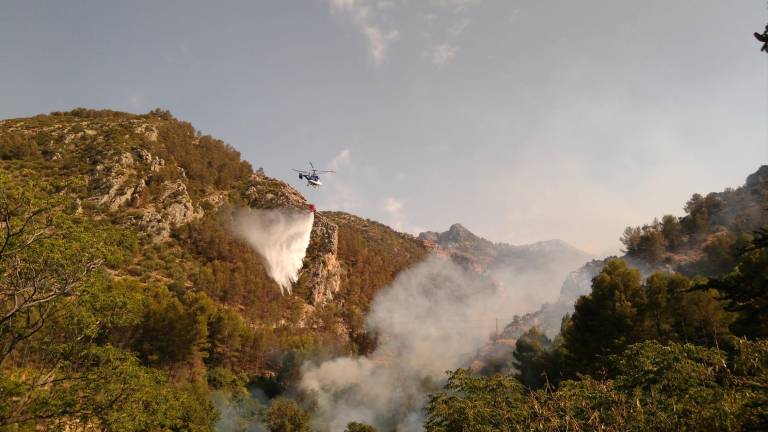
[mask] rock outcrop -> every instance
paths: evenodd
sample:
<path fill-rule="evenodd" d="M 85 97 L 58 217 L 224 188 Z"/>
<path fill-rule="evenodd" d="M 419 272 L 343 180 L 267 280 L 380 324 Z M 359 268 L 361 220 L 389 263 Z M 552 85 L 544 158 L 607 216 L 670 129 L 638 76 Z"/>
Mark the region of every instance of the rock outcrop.
<path fill-rule="evenodd" d="M 337 255 L 338 251 L 338 227 L 321 214 L 316 214 L 314 221 L 310 242 L 304 262 L 304 266 L 301 270 L 298 283 L 305 286 L 309 289 L 309 301 L 312 306 L 320 306 L 334 299 L 333 295 L 339 291 L 341 282 L 340 275 L 341 270 Z"/>
<path fill-rule="evenodd" d="M 183 170 L 176 166 L 181 178 L 164 180 L 157 175 L 166 164 L 164 160 L 142 148 L 129 152 L 123 152 L 97 165 L 92 176 L 95 192 L 92 200 L 114 212 L 124 208 L 130 208 L 140 212 L 140 216 L 128 218 L 141 229 L 151 235 L 153 240 L 162 242 L 168 240 L 173 229 L 202 217 L 204 213 L 200 203 L 195 205 L 188 191 Z M 156 190 L 153 197 L 148 197 L 149 186 Z"/>
<path fill-rule="evenodd" d="M 310 237 L 310 241 L 301 271 L 296 285 L 301 288 L 296 292 L 302 292 L 307 296 L 306 300 L 313 306 L 320 306 L 332 300 L 334 295 L 340 288 L 340 267 L 337 256 L 338 248 L 338 227 L 320 213 L 316 212 Z M 257 172 L 253 174 L 249 183 L 243 192 L 250 208 L 267 209 L 292 209 L 298 211 L 310 211 L 309 205 L 301 194 L 285 182 L 271 178 Z"/>

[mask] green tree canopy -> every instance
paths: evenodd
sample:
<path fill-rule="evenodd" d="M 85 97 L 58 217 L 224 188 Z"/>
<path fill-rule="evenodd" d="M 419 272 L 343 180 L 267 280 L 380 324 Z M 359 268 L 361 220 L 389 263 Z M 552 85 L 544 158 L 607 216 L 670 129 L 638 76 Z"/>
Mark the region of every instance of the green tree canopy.
<path fill-rule="evenodd" d="M 768 379 L 768 345 L 765 341 L 751 342 L 742 340 L 737 343 L 732 358 L 721 350 L 688 344 L 664 344 L 648 341 L 628 346 L 623 353 L 610 357 L 610 368 L 616 372 L 614 379 L 597 379 L 586 376 L 578 380 L 565 381 L 557 389 L 547 388 L 528 392 L 510 376 L 474 377 L 462 369 L 450 373 L 448 382 L 441 391 L 431 396 L 427 408 L 426 430 L 432 432 L 495 431 L 562 431 L 566 430 L 637 431 L 660 430 L 691 431 L 714 430 L 722 431 L 765 430 L 768 417 L 766 383 Z"/>
<path fill-rule="evenodd" d="M 294 401 L 281 397 L 273 400 L 270 405 L 265 414 L 265 420 L 270 432 L 307 432 L 310 430 L 309 425 L 309 415 Z"/>
<path fill-rule="evenodd" d="M 623 260 L 614 259 L 607 262 L 603 270 L 593 281 L 591 294 L 578 299 L 570 325 L 566 328 L 564 336 L 564 346 L 576 370 L 588 373 L 594 372 L 605 366 L 608 356 L 619 353 L 636 338 L 636 331 L 642 324 L 640 310 L 645 306 L 645 294 L 642 286 L 639 271 L 628 267 Z"/>
<path fill-rule="evenodd" d="M 737 267 L 730 273 L 722 277 L 709 280 L 702 288 L 716 289 L 727 303 L 727 309 L 738 314 L 732 326 L 734 334 L 751 338 L 768 338 L 768 242 L 765 240 L 768 236 L 763 234 L 766 231 L 758 231 L 752 245 L 745 250 L 739 258 Z"/>

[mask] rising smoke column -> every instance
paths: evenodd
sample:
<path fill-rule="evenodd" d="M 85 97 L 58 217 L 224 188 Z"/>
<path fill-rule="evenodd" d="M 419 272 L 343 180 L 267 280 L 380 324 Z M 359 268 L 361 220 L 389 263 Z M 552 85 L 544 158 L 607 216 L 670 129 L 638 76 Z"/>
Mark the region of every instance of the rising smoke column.
<path fill-rule="evenodd" d="M 447 258 L 432 256 L 422 263 L 399 274 L 393 284 L 377 293 L 367 320 L 368 329 L 378 335 L 378 348 L 368 357 L 343 357 L 317 364 L 308 363 L 303 366 L 300 388 L 316 398 L 317 406 L 313 427 L 322 432 L 341 431 L 350 420 L 372 424 L 382 430 L 396 430 L 404 432 L 422 431 L 423 409 L 428 393 L 438 390 L 445 377 L 445 371 L 467 366 L 493 333 L 495 325 L 493 317 L 504 314 L 518 303 L 513 293 L 508 292 L 488 278 L 460 267 Z"/>
<path fill-rule="evenodd" d="M 248 243 L 263 259 L 268 274 L 280 287 L 282 292 L 291 292 L 291 286 L 297 279 L 298 273 L 302 266 L 309 242 L 315 214 L 311 212 L 283 209 L 262 210 L 258 209 L 247 209 L 239 212 L 235 215 L 234 231 Z"/>

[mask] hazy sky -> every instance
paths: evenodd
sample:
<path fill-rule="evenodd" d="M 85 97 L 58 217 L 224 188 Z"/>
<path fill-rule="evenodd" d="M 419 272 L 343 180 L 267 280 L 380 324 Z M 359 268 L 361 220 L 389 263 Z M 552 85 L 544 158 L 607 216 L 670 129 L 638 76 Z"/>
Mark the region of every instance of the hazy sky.
<path fill-rule="evenodd" d="M 19 117 L 82 106 L 144 112 L 159 106 L 234 146 L 256 167 L 292 183 L 322 209 L 341 209 L 384 222 L 406 231 L 443 230 L 456 221 L 494 241 L 521 243 L 558 237 L 593 253 L 616 248 L 624 225 L 645 223 L 665 213 L 680 214 L 689 195 L 738 185 L 768 157 L 768 59 L 750 34 L 764 28 L 768 15 L 765 0 L 525 0 L 287 0 L 235 2 L 21 1 L 0 0 L 0 118 Z M 338 171 L 321 190 L 310 191 L 289 171 L 308 162 Z"/>

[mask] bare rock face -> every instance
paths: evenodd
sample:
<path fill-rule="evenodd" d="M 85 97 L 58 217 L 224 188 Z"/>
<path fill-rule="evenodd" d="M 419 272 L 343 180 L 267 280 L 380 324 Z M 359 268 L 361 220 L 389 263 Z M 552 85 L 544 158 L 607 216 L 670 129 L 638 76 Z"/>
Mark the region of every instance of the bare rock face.
<path fill-rule="evenodd" d="M 267 209 L 282 208 L 289 208 L 306 210 L 308 205 L 304 197 L 296 190 L 286 183 L 259 173 L 254 173 L 249 184 L 243 194 L 248 203 L 251 208 Z"/>
<path fill-rule="evenodd" d="M 156 126 L 152 124 L 142 124 L 133 129 L 136 133 L 141 135 L 148 141 L 153 142 L 157 142 L 159 132 Z"/>
<path fill-rule="evenodd" d="M 165 161 L 157 156 L 153 156 L 149 151 L 142 149 L 137 149 L 136 153 L 138 157 L 142 162 L 148 166 L 151 172 L 159 172 L 161 168 L 165 167 Z"/>
<path fill-rule="evenodd" d="M 338 227 L 320 214 L 316 214 L 310 239 L 310 243 L 304 261 L 304 266 L 299 277 L 299 284 L 309 288 L 310 295 L 309 300 L 312 305 L 320 306 L 332 300 L 334 294 L 339 291 L 341 280 L 341 268 L 337 258 L 338 236 Z"/>
<path fill-rule="evenodd" d="M 418 239 L 428 244 L 434 244 L 438 246 L 453 257 L 455 261 L 459 263 L 466 268 L 479 272 L 491 264 L 499 253 L 498 248 L 491 242 L 476 235 L 460 224 L 457 223 L 450 226 L 449 230 L 441 233 L 428 231 L 419 234 Z"/>
<path fill-rule="evenodd" d="M 153 181 L 152 175 L 165 166 L 165 161 L 143 149 L 137 149 L 133 153 L 125 152 L 118 155 L 112 161 L 98 165 L 94 173 L 95 182 L 101 183 L 98 189 L 102 191 L 93 198 L 100 204 L 107 206 L 112 212 L 128 206 L 142 211 L 141 217 L 135 219 L 136 224 L 151 235 L 154 241 L 164 241 L 168 239 L 173 228 L 200 218 L 204 213 L 200 206 L 194 205 L 183 179 L 164 181 L 160 187 L 161 193 L 150 202 L 145 203 L 144 196 L 148 185 Z"/>
<path fill-rule="evenodd" d="M 153 203 L 144 207 L 144 212 L 139 224 L 154 236 L 155 241 L 163 241 L 168 239 L 173 228 L 185 224 L 202 217 L 204 213 L 200 207 L 195 207 L 187 191 L 186 185 L 180 180 L 164 183 L 164 190 L 160 198 L 158 203 Z"/>
<path fill-rule="evenodd" d="M 98 165 L 95 170 L 95 177 L 102 183 L 101 188 L 104 192 L 96 197 L 98 203 L 106 206 L 113 211 L 122 207 L 131 200 L 137 188 L 139 189 L 143 187 L 143 183 L 136 178 L 138 174 L 135 160 L 132 154 L 127 152 L 121 154 L 111 163 Z"/>

